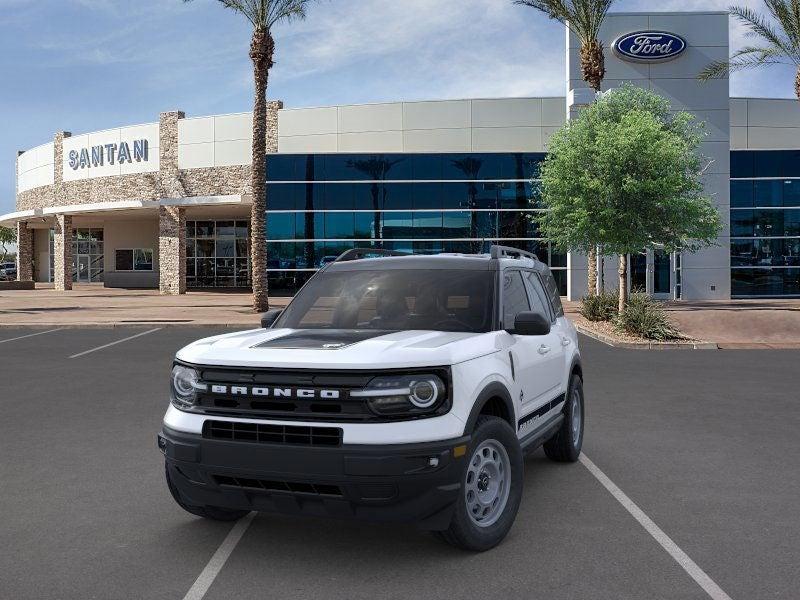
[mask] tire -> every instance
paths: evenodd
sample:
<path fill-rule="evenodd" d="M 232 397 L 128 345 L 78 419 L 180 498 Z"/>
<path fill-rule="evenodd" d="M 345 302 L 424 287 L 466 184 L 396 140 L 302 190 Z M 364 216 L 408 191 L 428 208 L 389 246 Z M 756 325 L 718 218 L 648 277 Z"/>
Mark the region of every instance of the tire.
<path fill-rule="evenodd" d="M 458 548 L 471 551 L 485 551 L 491 549 L 503 540 L 511 528 L 518 512 L 523 490 L 523 461 L 522 452 L 515 432 L 503 419 L 490 416 L 481 416 L 477 421 L 468 450 L 461 481 L 462 486 L 451 523 L 447 530 L 436 533 L 436 537 Z M 484 515 L 486 507 L 481 501 L 490 501 L 497 498 L 496 508 L 489 507 L 488 513 Z M 471 493 L 471 502 L 467 497 Z"/>
<path fill-rule="evenodd" d="M 580 455 L 583 439 L 585 418 L 583 386 L 581 377 L 574 373 L 571 378 L 563 411 L 564 419 L 560 428 L 544 445 L 544 450 L 547 457 L 556 462 L 576 462 Z M 577 414 L 577 423 L 575 419 Z"/>
<path fill-rule="evenodd" d="M 249 511 L 245 510 L 233 510 L 220 507 L 210 506 L 197 506 L 189 504 L 184 501 L 179 491 L 172 481 L 168 466 L 165 462 L 165 474 L 168 487 L 171 494 L 176 503 L 187 512 L 194 515 L 208 519 L 218 521 L 235 521 L 247 515 Z"/>

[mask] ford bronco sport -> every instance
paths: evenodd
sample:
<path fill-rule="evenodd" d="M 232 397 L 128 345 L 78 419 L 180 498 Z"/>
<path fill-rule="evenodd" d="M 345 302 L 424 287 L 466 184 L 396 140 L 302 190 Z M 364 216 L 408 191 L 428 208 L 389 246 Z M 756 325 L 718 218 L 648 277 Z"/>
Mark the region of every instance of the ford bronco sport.
<path fill-rule="evenodd" d="M 488 255 L 403 255 L 387 250 L 351 249 L 314 275 L 283 311 L 271 311 L 262 316 L 262 328 L 199 340 L 178 351 L 171 374 L 171 399 L 157 443 L 164 454 L 167 484 L 176 502 L 190 513 L 211 519 L 235 520 L 254 510 L 259 511 L 414 523 L 458 547 L 481 551 L 501 542 L 513 524 L 523 492 L 523 454 L 543 445 L 546 455 L 556 461 L 577 461 L 581 449 L 584 424 L 582 373 L 575 329 L 565 317 L 550 269 L 528 253 L 494 245 Z"/>

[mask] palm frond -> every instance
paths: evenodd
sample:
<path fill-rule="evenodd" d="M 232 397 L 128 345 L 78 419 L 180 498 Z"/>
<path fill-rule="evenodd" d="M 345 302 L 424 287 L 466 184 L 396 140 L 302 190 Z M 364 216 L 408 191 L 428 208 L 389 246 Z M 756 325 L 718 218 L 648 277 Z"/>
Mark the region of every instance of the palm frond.
<path fill-rule="evenodd" d="M 732 72 L 767 65 L 778 64 L 790 62 L 783 52 L 775 48 L 749 47 L 745 47 L 734 53 L 728 61 L 714 61 L 704 68 L 698 76 L 699 79 L 703 81 L 725 77 Z"/>
<path fill-rule="evenodd" d="M 735 6 L 730 8 L 730 13 L 741 21 L 748 29 L 747 35 L 751 37 L 760 37 L 775 49 L 781 51 L 786 57 L 790 59 L 796 64 L 800 64 L 800 50 L 786 35 L 781 33 L 771 24 L 769 20 L 752 9 L 745 7 L 739 7 Z M 776 0 L 771 0 L 774 5 Z M 784 26 L 779 22 L 782 28 Z"/>
<path fill-rule="evenodd" d="M 800 2 L 797 0 L 765 0 L 765 4 L 769 12 L 775 20 L 784 31 L 792 47 L 796 49 L 800 46 Z"/>
<path fill-rule="evenodd" d="M 514 0 L 515 4 L 534 8 L 544 13 L 549 17 L 566 25 L 583 44 L 597 40 L 602 23 L 615 0 Z"/>

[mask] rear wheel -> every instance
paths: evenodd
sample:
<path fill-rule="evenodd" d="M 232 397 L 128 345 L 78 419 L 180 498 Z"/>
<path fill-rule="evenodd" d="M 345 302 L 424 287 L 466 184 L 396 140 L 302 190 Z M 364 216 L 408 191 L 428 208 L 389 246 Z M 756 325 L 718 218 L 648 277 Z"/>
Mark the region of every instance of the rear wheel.
<path fill-rule="evenodd" d="M 485 551 L 499 544 L 505 537 L 513 524 L 521 501 L 523 465 L 522 453 L 515 433 L 505 421 L 497 417 L 481 416 L 477 422 L 467 454 L 468 458 L 462 478 L 462 492 L 459 497 L 451 524 L 447 530 L 439 533 L 438 537 L 459 548 L 474 551 Z"/>
<path fill-rule="evenodd" d="M 554 436 L 544 444 L 545 454 L 552 460 L 559 462 L 576 462 L 579 458 L 582 446 L 584 427 L 584 397 L 581 377 L 574 373 L 571 378 L 564 408 L 564 419 L 560 427 Z"/>
<path fill-rule="evenodd" d="M 169 467 L 165 462 L 165 474 L 168 487 L 173 498 L 178 505 L 186 511 L 194 515 L 213 520 L 222 521 L 235 521 L 248 514 L 249 511 L 243 510 L 233 510 L 220 507 L 210 506 L 198 506 L 187 503 L 183 498 L 172 480 L 170 474 Z"/>

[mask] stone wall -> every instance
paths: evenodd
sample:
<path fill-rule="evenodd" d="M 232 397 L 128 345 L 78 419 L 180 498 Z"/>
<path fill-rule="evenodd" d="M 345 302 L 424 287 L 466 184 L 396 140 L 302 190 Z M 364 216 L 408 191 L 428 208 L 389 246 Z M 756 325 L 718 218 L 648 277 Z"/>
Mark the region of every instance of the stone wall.
<path fill-rule="evenodd" d="M 71 290 L 73 285 L 72 276 L 72 269 L 73 265 L 72 254 L 73 247 L 72 240 L 73 236 L 72 219 L 71 215 L 57 215 L 55 220 L 54 235 L 54 278 L 55 290 L 60 291 Z"/>
<path fill-rule="evenodd" d="M 33 235 L 33 230 L 28 227 L 26 223 L 21 222 L 17 224 L 17 281 L 33 281 L 33 254 L 34 250 Z"/>
<path fill-rule="evenodd" d="M 186 230 L 185 209 L 178 207 L 159 206 L 159 289 L 162 294 L 172 295 L 183 294 L 186 290 Z"/>

